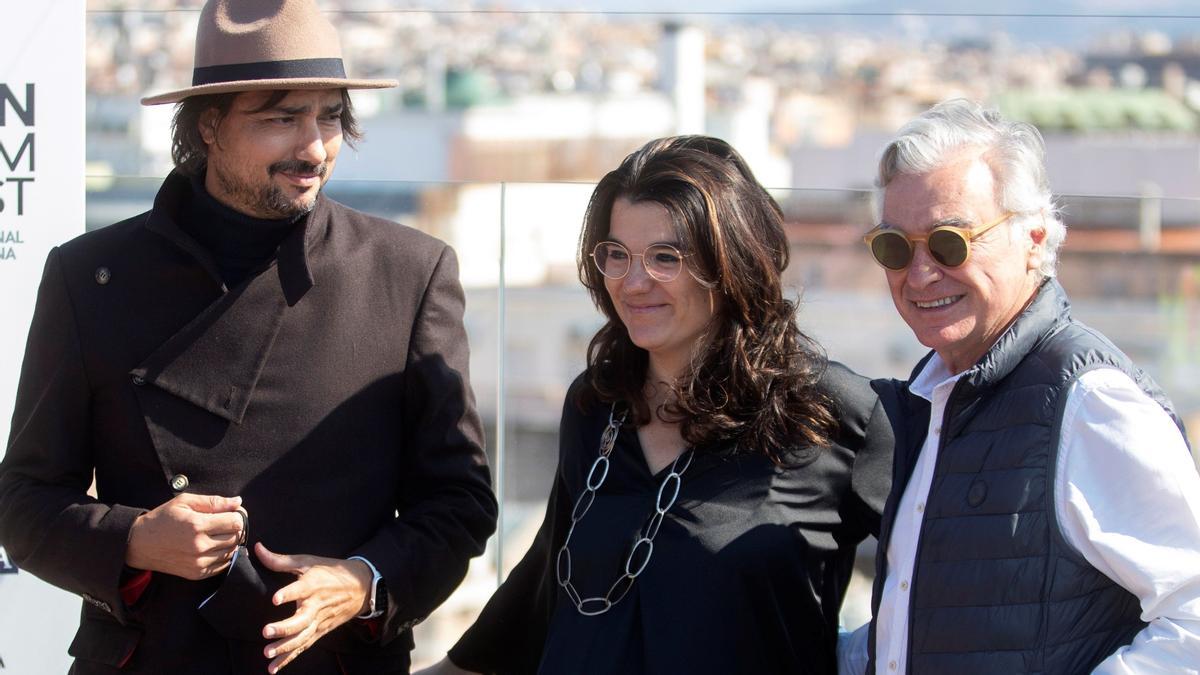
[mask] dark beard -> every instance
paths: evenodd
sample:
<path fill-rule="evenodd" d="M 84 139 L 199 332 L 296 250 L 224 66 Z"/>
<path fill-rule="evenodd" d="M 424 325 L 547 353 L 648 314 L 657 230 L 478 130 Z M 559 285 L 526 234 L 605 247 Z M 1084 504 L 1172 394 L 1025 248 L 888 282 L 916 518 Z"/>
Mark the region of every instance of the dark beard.
<path fill-rule="evenodd" d="M 215 176 L 227 195 L 238 204 L 251 205 L 263 216 L 268 219 L 285 219 L 301 217 L 315 209 L 316 196 L 299 202 L 289 198 L 281 188 L 271 182 L 256 186 L 241 182 L 219 171 L 215 171 Z M 315 173 L 324 178 L 329 166 L 324 163 L 317 165 L 297 160 L 273 163 L 268 169 L 269 177 L 281 172 L 303 173 L 308 174 Z"/>

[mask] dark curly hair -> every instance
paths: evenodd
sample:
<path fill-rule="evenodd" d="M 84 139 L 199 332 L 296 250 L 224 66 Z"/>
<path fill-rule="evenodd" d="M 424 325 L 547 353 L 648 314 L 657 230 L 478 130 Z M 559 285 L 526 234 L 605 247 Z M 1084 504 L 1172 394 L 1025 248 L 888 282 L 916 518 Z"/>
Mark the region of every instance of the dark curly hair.
<path fill-rule="evenodd" d="M 243 91 L 192 96 L 185 98 L 177 104 L 172 121 L 172 158 L 177 170 L 187 176 L 199 175 L 206 169 L 208 149 L 200 132 L 200 119 L 210 108 L 216 112 L 214 123 L 218 125 L 231 109 L 234 101 Z M 343 137 L 346 143 L 352 147 L 362 136 L 354 111 L 349 92 L 345 89 L 341 89 L 342 102 L 341 123 Z M 268 110 L 287 97 L 291 90 L 275 90 L 253 113 Z"/>
<path fill-rule="evenodd" d="M 799 330 L 795 320 L 796 305 L 782 296 L 781 274 L 790 259 L 780 206 L 757 181 L 741 156 L 723 140 L 702 136 L 679 136 L 652 141 L 633 153 L 601 180 L 590 197 L 576 259 L 579 277 L 607 321 L 589 344 L 585 397 L 629 404 L 635 425 L 648 424 L 651 414 L 679 423 L 683 440 L 700 452 L 735 444 L 740 451 L 764 454 L 778 465 L 798 465 L 814 459 L 835 433 L 837 425 L 832 402 L 817 386 L 828 362 L 819 346 Z M 687 373 L 672 385 L 673 400 L 652 412 L 644 394 L 649 354 L 633 344 L 605 288 L 604 278 L 587 256 L 598 242 L 608 239 L 613 204 L 617 199 L 660 204 L 670 214 L 677 239 L 688 255 L 688 271 L 722 297 L 717 312 L 693 351 Z"/>

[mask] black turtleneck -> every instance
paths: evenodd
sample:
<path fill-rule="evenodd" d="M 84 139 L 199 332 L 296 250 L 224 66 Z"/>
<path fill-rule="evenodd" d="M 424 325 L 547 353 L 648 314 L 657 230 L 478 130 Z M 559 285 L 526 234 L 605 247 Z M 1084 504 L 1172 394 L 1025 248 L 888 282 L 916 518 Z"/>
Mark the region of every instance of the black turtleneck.
<path fill-rule="evenodd" d="M 191 178 L 191 193 L 179 212 L 179 226 L 210 252 L 226 286 L 233 289 L 254 271 L 273 259 L 281 242 L 307 214 L 281 219 L 261 219 L 241 213 L 221 203 L 209 194 L 204 184 L 205 176 L 201 174 Z"/>

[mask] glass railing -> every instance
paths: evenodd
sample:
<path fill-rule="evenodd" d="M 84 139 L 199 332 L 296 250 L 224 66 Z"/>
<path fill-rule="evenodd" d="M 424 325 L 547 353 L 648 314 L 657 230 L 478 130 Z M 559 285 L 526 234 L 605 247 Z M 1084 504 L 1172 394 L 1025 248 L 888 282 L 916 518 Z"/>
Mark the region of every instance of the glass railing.
<path fill-rule="evenodd" d="M 873 220 L 871 184 L 877 155 L 888 134 L 931 103 L 958 95 L 989 101 L 1010 117 L 1034 122 L 1046 133 L 1052 185 L 1059 189 L 1069 231 L 1058 274 L 1073 300 L 1075 316 L 1104 332 L 1164 386 L 1200 442 L 1200 139 L 1197 123 L 1200 19 L 1180 11 L 1169 17 L 1144 12 L 1035 15 L 988 12 L 725 11 L 732 4 L 659 1 L 570 3 L 577 11 L 532 11 L 534 2 L 507 2 L 514 10 L 377 9 L 381 3 L 321 0 L 339 28 L 352 75 L 399 78 L 400 89 L 353 96 L 368 138 L 355 150 L 344 149 L 328 193 L 348 205 L 428 232 L 453 244 L 460 258 L 474 387 L 502 506 L 499 533 L 453 597 L 418 628 L 416 664 L 436 658 L 455 640 L 527 547 L 537 528 L 556 463 L 558 417 L 566 388 L 583 367 L 587 343 L 602 321 L 576 277 L 576 241 L 592 183 L 647 139 L 687 130 L 721 135 L 742 152 L 785 210 L 792 260 L 785 276 L 789 292 L 801 300 L 798 322 L 833 358 L 868 376 L 903 378 L 925 352 L 895 311 L 882 274 L 859 241 Z M 198 1 L 129 7 L 114 0 L 88 0 L 88 156 L 97 174 L 162 175 L 167 169 L 170 109 L 138 107 L 136 97 L 188 82 Z M 86 226 L 94 229 L 149 208 L 160 178 L 90 178 Z M 859 575 L 842 612 L 847 626 L 867 617 L 868 576 Z M 663 86 L 700 77 L 700 97 Z M 867 550 L 858 570 L 870 575 Z"/>
<path fill-rule="evenodd" d="M 440 656 L 470 622 L 497 584 L 526 551 L 539 525 L 556 464 L 558 419 L 567 387 L 584 366 L 586 344 L 603 321 L 576 277 L 576 255 L 581 219 L 593 185 L 582 183 L 423 183 L 392 181 L 345 181 L 333 179 L 326 190 L 330 196 L 353 207 L 418 228 L 448 241 L 458 252 L 467 296 L 466 323 L 471 349 L 471 379 L 487 430 L 488 450 L 502 507 L 500 527 L 485 556 L 475 561 L 465 582 L 444 606 L 418 627 L 417 662 Z M 1061 254 L 1059 277 L 1073 299 L 1075 316 L 1102 331 L 1161 383 L 1193 430 L 1193 448 L 1200 428 L 1200 231 L 1200 218 L 1162 225 L 1155 248 L 1140 239 L 1137 218 L 1148 207 L 1136 198 L 1065 197 L 1069 236 Z M 772 190 L 785 212 L 792 259 L 785 276 L 788 292 L 801 300 L 798 318 L 801 328 L 823 345 L 829 356 L 870 377 L 904 377 L 925 351 L 895 311 L 881 269 L 872 262 L 859 238 L 871 223 L 870 191 Z M 160 181 L 152 178 L 92 179 L 87 202 L 89 229 L 148 209 Z M 846 625 L 857 625 L 869 615 L 869 547 L 842 612 Z M 1195 213 L 1197 202 L 1165 199 L 1158 207 L 1164 213 Z M 1108 220 L 1093 224 L 1091 213 L 1104 213 Z"/>

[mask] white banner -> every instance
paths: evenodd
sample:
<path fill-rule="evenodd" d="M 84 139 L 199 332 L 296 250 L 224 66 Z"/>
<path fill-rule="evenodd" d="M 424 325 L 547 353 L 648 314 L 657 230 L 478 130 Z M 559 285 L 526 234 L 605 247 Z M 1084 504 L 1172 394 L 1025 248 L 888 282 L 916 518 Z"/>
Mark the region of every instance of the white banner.
<path fill-rule="evenodd" d="M 0 41 L 0 289 L 0 416 L 0 456 L 7 443 L 20 367 L 37 290 L 46 255 L 52 247 L 83 232 L 85 220 L 84 168 L 85 164 L 85 0 L 46 0 L 4 3 L 5 36 Z M 0 672 L 28 675 L 66 672 L 71 662 L 65 651 L 77 624 L 79 598 L 51 587 L 13 565 L 0 543 Z"/>

